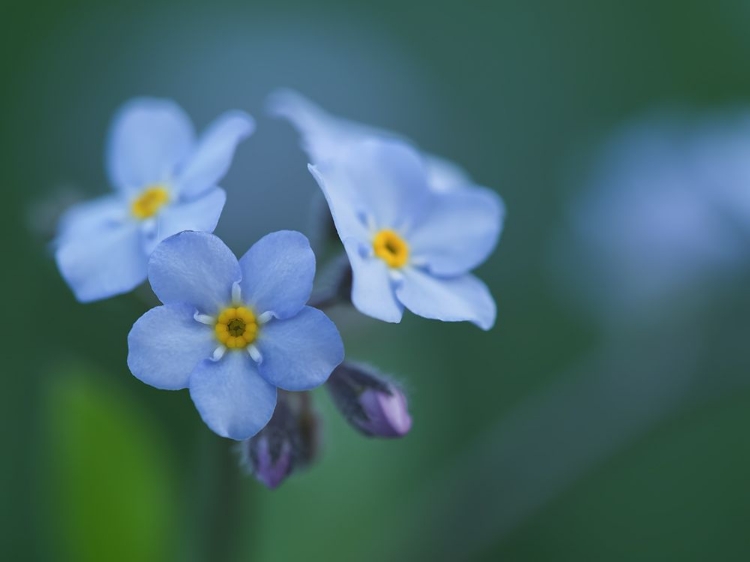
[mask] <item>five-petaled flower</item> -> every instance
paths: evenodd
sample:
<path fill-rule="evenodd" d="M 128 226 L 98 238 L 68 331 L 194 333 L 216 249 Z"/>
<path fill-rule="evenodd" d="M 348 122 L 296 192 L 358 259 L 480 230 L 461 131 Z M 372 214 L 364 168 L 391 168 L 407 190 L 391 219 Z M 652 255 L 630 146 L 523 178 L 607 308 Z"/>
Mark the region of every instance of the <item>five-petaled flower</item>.
<path fill-rule="evenodd" d="M 343 243 L 353 271 L 352 302 L 360 312 L 385 321 L 400 322 L 404 307 L 423 317 L 448 321 L 471 321 L 486 331 L 495 324 L 496 305 L 487 287 L 469 272 L 487 259 L 498 241 L 504 217 L 504 206 L 498 195 L 488 189 L 473 187 L 439 192 L 429 186 L 429 177 L 422 157 L 415 149 L 401 142 L 374 138 L 352 144 L 335 158 L 310 167 L 328 202 L 339 236 Z"/>
<path fill-rule="evenodd" d="M 108 176 L 117 193 L 73 206 L 61 219 L 56 244 L 56 260 L 62 275 L 81 302 L 89 302 L 130 291 L 146 280 L 149 255 L 161 240 L 184 230 L 214 231 L 226 201 L 225 192 L 216 185 L 228 171 L 237 144 L 253 132 L 254 120 L 241 111 L 231 111 L 218 118 L 197 141 L 189 117 L 172 101 L 142 98 L 127 103 L 115 117 L 109 136 L 106 156 Z"/>
<path fill-rule="evenodd" d="M 315 272 L 315 258 L 307 240 L 301 233 L 281 231 L 267 235 L 256 243 L 239 261 L 218 237 L 204 232 L 182 232 L 163 241 L 152 254 L 148 270 L 150 285 L 164 305 L 150 310 L 134 324 L 128 339 L 129 349 L 128 364 L 132 373 L 142 381 L 157 388 L 173 390 L 189 388 L 191 397 L 206 424 L 219 435 L 237 440 L 247 439 L 265 427 L 274 412 L 278 388 L 290 391 L 309 390 L 325 382 L 334 368 L 344 360 L 344 349 L 338 330 L 323 312 L 307 306 Z"/>

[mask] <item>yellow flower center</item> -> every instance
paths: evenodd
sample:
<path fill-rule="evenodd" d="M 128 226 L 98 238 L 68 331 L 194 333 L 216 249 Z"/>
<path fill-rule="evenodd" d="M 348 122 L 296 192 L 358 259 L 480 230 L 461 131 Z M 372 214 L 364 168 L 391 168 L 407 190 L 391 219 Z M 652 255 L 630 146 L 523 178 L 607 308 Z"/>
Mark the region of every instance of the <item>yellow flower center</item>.
<path fill-rule="evenodd" d="M 159 185 L 155 185 L 145 188 L 143 191 L 131 204 L 131 212 L 137 219 L 142 220 L 151 218 L 157 214 L 163 206 L 169 202 L 170 198 L 169 190 L 163 186 Z"/>
<path fill-rule="evenodd" d="M 389 267 L 396 268 L 402 267 L 408 262 L 409 256 L 409 247 L 405 240 L 395 231 L 389 229 L 385 229 L 378 232 L 373 239 L 373 247 L 375 255 L 384 261 Z"/>
<path fill-rule="evenodd" d="M 224 310 L 218 317 L 215 327 L 215 334 L 220 343 L 230 349 L 243 349 L 255 341 L 258 331 L 258 323 L 255 315 L 250 309 L 243 307 L 231 307 Z"/>

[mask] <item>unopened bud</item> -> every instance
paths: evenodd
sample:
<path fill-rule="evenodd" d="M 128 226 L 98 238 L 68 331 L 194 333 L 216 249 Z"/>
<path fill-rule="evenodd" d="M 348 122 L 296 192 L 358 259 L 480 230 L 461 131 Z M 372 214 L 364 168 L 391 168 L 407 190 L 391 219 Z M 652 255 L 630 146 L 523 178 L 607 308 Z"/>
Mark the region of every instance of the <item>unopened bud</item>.
<path fill-rule="evenodd" d="M 412 421 L 408 411 L 408 403 L 402 390 L 397 386 L 370 367 L 345 362 L 334 370 L 326 385 L 337 408 L 354 428 L 367 436 L 389 438 L 397 438 L 406 435 L 411 429 Z"/>
<path fill-rule="evenodd" d="M 276 489 L 286 477 L 293 471 L 293 454 L 292 447 L 289 441 L 275 439 L 268 435 L 262 435 L 250 447 L 254 476 L 269 489 Z"/>
<path fill-rule="evenodd" d="M 306 467 L 316 457 L 318 441 L 318 418 L 311 406 L 309 393 L 285 393 L 279 395 L 279 399 L 273 416 L 265 428 L 255 436 L 241 444 L 241 463 L 259 481 L 270 489 L 275 489 L 296 470 Z"/>

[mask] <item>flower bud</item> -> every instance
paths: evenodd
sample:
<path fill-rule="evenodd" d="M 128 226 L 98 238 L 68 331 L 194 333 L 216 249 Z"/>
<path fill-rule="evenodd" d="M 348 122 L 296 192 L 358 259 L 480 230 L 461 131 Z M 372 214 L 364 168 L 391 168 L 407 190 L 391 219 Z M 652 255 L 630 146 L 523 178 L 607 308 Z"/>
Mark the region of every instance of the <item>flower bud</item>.
<path fill-rule="evenodd" d="M 293 454 L 292 447 L 289 441 L 266 434 L 259 437 L 255 442 L 250 444 L 250 451 L 253 467 L 253 473 L 257 480 L 264 484 L 269 489 L 276 489 L 286 477 L 293 471 Z"/>
<path fill-rule="evenodd" d="M 308 393 L 280 394 L 274 414 L 266 427 L 253 437 L 241 444 L 241 464 L 263 484 L 270 489 L 275 489 L 289 476 L 295 471 L 304 468 L 312 462 L 317 455 L 319 426 L 318 419 L 310 404 L 310 397 Z"/>
<path fill-rule="evenodd" d="M 410 431 L 412 421 L 408 411 L 408 405 L 404 394 L 397 389 L 392 388 L 389 393 L 367 389 L 360 397 L 360 402 L 369 420 L 361 425 L 362 430 L 371 435 L 383 437 L 401 437 Z"/>
<path fill-rule="evenodd" d="M 373 437 L 394 438 L 402 437 L 410 431 L 412 422 L 408 409 L 408 404 L 405 396 L 401 389 L 370 367 L 345 362 L 334 370 L 326 385 L 336 406 L 348 422 L 356 429 L 365 435 Z"/>

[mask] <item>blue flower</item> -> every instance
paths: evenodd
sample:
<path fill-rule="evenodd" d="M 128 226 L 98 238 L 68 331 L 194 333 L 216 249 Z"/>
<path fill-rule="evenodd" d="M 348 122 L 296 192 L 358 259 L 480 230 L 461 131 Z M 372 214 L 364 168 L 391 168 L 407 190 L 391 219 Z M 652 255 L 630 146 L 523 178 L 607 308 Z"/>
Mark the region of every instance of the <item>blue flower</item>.
<path fill-rule="evenodd" d="M 588 180 L 589 185 L 570 205 L 567 228 L 555 236 L 552 254 L 556 259 L 554 264 L 563 282 L 575 299 L 588 306 L 597 319 L 613 327 L 623 323 L 641 326 L 645 317 L 651 322 L 660 311 L 686 310 L 681 302 L 690 302 L 690 310 L 699 302 L 721 292 L 748 262 L 747 229 L 750 223 L 750 113 L 710 114 L 699 117 L 659 112 L 627 124 L 604 145 Z"/>
<path fill-rule="evenodd" d="M 315 258 L 306 238 L 298 232 L 282 231 L 264 236 L 239 261 L 219 238 L 209 233 L 184 232 L 168 238 L 155 249 L 149 262 L 148 275 L 152 288 L 164 305 L 151 310 L 138 320 L 129 334 L 128 367 L 138 379 L 156 388 L 174 390 L 187 388 L 203 420 L 216 434 L 236 440 L 248 439 L 264 427 L 273 414 L 277 398 L 277 387 L 289 391 L 309 390 L 325 382 L 334 368 L 344 360 L 344 349 L 338 330 L 323 312 L 305 305 L 310 295 L 315 271 Z"/>
<path fill-rule="evenodd" d="M 504 216 L 504 205 L 493 191 L 476 187 L 437 192 L 428 185 L 429 177 L 421 155 L 411 147 L 399 141 L 369 139 L 349 146 L 336 157 L 310 168 L 326 197 L 339 235 L 345 247 L 353 272 L 352 302 L 360 312 L 385 321 L 400 322 L 404 306 L 419 316 L 446 321 L 471 321 L 486 331 L 495 324 L 496 304 L 486 286 L 469 272 L 487 259 L 498 241 Z"/>
<path fill-rule="evenodd" d="M 267 104 L 268 110 L 271 115 L 289 120 L 301 136 L 301 145 L 308 155 L 312 163 L 317 165 L 334 158 L 345 152 L 349 146 L 370 138 L 380 138 L 390 140 L 404 140 L 403 136 L 393 132 L 373 127 L 331 115 L 300 94 L 292 90 L 282 89 L 270 94 Z M 471 186 L 473 182 L 465 171 L 456 164 L 437 156 L 422 152 L 428 185 L 435 191 L 446 191 Z"/>
<path fill-rule="evenodd" d="M 146 280 L 148 257 L 159 242 L 169 236 L 185 230 L 214 231 L 226 201 L 225 192 L 216 185 L 228 171 L 237 144 L 253 132 L 254 122 L 251 117 L 240 111 L 229 112 L 218 118 L 198 141 L 188 116 L 174 103 L 166 100 L 143 98 L 128 102 L 116 115 L 109 134 L 106 156 L 107 172 L 116 193 L 73 206 L 61 219 L 56 244 L 56 260 L 62 275 L 80 302 L 90 302 L 130 291 Z"/>

